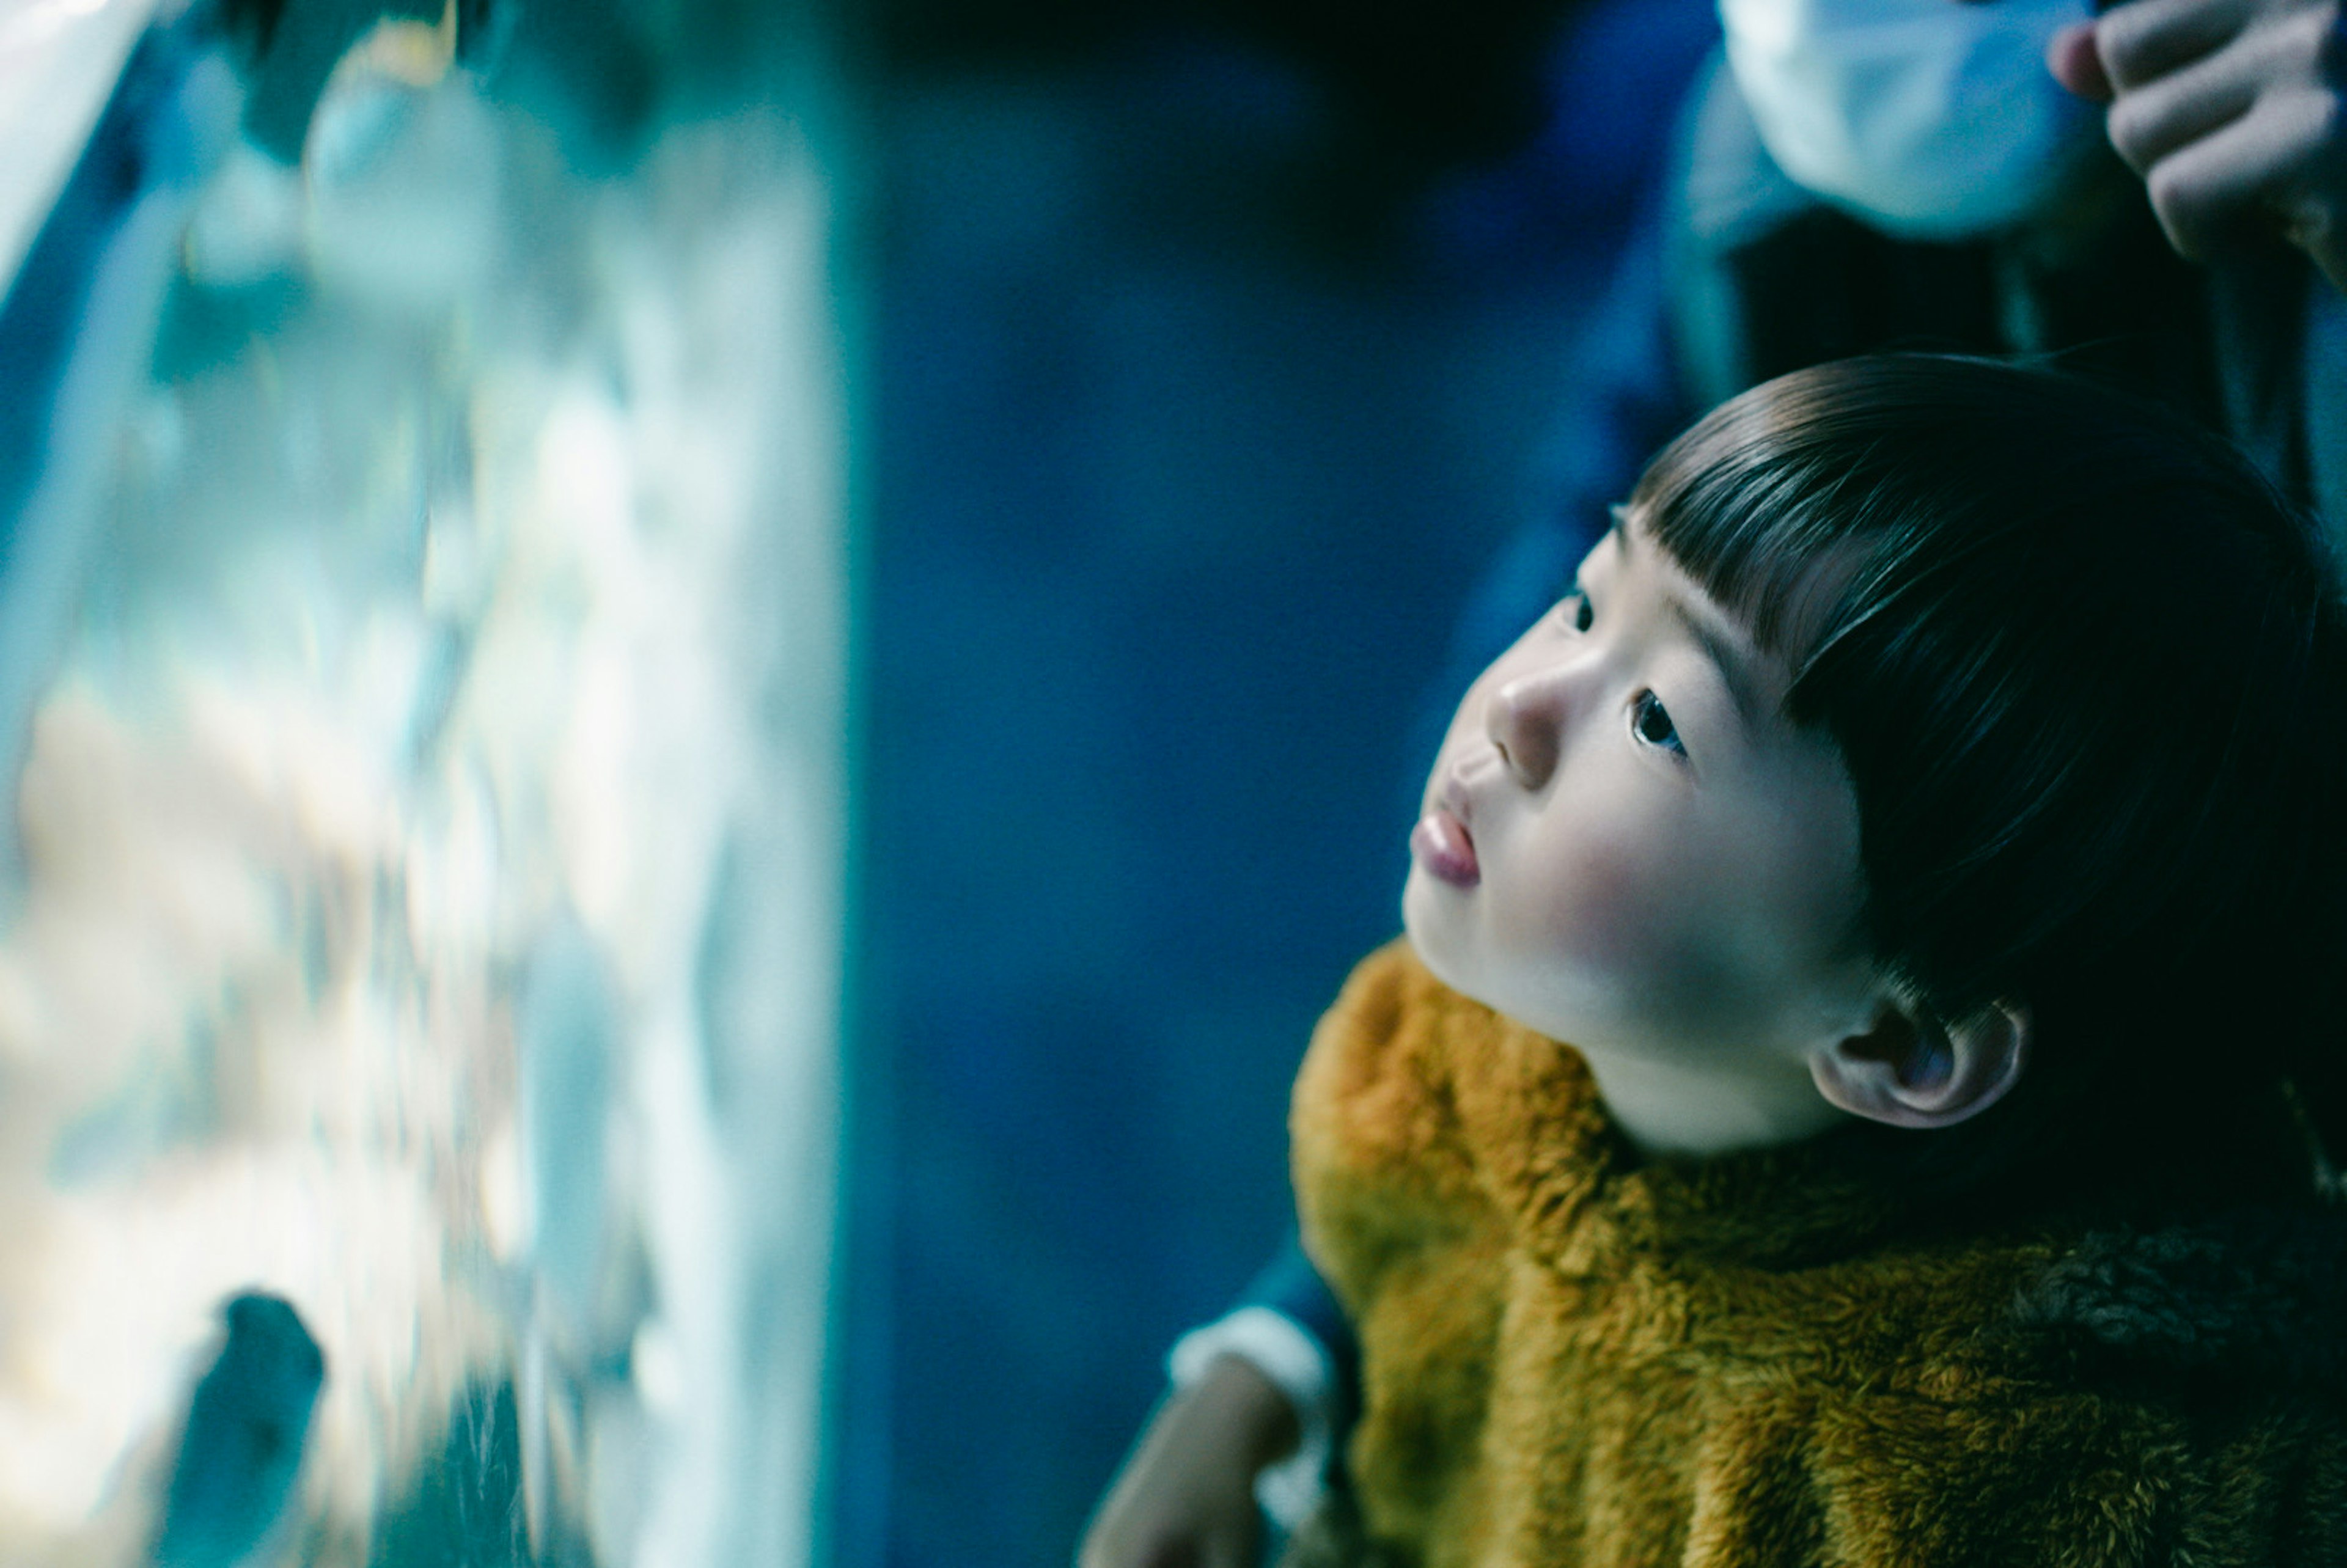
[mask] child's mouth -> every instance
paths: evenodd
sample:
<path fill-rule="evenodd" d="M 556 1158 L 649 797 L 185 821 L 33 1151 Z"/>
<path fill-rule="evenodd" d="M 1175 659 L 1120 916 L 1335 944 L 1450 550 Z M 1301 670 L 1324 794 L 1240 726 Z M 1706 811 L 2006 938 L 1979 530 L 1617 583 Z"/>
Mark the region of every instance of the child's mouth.
<path fill-rule="evenodd" d="M 1418 863 L 1438 879 L 1460 888 L 1471 888 L 1480 882 L 1480 868 L 1473 842 L 1464 823 L 1448 808 L 1438 807 L 1427 814 L 1412 830 L 1409 845 Z"/>

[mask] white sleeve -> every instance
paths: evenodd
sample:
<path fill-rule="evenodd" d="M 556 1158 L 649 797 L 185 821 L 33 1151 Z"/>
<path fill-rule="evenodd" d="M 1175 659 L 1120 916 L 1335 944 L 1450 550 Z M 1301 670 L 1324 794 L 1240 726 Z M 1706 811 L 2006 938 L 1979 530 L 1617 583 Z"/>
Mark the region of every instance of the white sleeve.
<path fill-rule="evenodd" d="M 1168 1357 L 1168 1374 L 1177 1390 L 1197 1381 L 1215 1358 L 1233 1354 L 1249 1362 L 1285 1394 L 1294 1409 L 1301 1434 L 1295 1452 L 1260 1472 L 1255 1484 L 1257 1500 L 1270 1518 L 1283 1529 L 1294 1531 L 1319 1502 L 1331 1454 L 1333 1422 L 1333 1371 L 1329 1356 L 1317 1338 L 1287 1316 L 1264 1306 L 1246 1306 L 1176 1340 Z"/>

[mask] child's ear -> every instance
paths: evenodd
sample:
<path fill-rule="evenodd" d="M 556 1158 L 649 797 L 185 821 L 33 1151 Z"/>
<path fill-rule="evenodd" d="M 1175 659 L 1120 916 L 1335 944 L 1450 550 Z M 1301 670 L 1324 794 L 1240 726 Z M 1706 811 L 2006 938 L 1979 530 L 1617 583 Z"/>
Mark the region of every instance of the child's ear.
<path fill-rule="evenodd" d="M 1843 1037 L 1811 1059 L 1812 1076 L 1822 1097 L 1843 1111 L 1895 1126 L 1926 1130 L 1951 1126 L 1989 1108 L 2013 1088 L 2025 1066 L 2034 1028 L 2027 1008 L 1998 1001 L 1961 1022 L 1948 1023 L 1902 1001 L 1885 1000 L 1869 1030 Z"/>

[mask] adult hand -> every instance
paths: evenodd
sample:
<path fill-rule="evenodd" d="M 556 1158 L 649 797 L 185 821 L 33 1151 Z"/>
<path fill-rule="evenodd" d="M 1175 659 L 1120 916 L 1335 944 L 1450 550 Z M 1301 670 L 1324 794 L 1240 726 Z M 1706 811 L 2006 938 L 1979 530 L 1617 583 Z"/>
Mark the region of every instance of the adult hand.
<path fill-rule="evenodd" d="M 2172 244 L 2185 256 L 2203 260 L 2245 229 L 2265 224 L 2307 251 L 2336 286 L 2347 292 L 2347 106 L 2341 92 L 2347 57 L 2340 0 L 2134 0 L 2058 33 L 2048 47 L 2048 66 L 2069 90 L 2108 106 L 2106 126 L 2113 147 L 2147 181 L 2152 205 Z"/>
<path fill-rule="evenodd" d="M 1298 1439 L 1297 1419 L 1285 1394 L 1249 1362 L 1227 1354 L 1215 1359 L 1198 1380 L 1163 1403 L 1139 1439 L 1092 1520 L 1078 1554 L 1079 1568 L 1254 1568 L 1262 1528 L 1253 1491 L 1256 1471 L 1292 1450 Z"/>

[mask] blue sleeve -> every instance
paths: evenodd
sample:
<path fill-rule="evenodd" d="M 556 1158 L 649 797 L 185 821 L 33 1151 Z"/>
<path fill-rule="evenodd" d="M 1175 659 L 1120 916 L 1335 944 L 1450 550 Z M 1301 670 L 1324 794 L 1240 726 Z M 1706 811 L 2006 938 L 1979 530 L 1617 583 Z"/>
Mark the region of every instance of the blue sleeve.
<path fill-rule="evenodd" d="M 1328 1356 L 1332 1375 L 1332 1428 L 1338 1452 L 1359 1407 L 1359 1356 L 1358 1341 L 1344 1310 L 1301 1247 L 1299 1239 L 1293 1233 L 1244 1290 L 1234 1307 L 1264 1307 L 1282 1314 L 1312 1337 Z"/>

